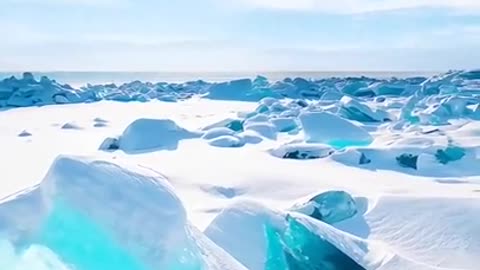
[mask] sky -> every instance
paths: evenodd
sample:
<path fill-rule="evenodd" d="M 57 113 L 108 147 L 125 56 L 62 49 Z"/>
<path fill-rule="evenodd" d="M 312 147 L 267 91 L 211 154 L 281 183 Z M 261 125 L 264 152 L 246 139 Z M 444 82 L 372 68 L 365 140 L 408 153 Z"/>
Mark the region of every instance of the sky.
<path fill-rule="evenodd" d="M 480 68 L 480 0 L 475 0 L 0 0 L 0 71 L 163 71 L 186 72 L 227 71 L 445 71 L 451 69 L 465 69 Z"/>

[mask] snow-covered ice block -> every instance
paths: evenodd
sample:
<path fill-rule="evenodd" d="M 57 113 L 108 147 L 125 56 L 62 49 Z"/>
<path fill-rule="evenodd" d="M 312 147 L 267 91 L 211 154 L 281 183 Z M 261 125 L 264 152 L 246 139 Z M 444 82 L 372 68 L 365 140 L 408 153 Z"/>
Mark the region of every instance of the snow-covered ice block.
<path fill-rule="evenodd" d="M 257 144 L 262 142 L 263 140 L 262 136 L 261 136 L 256 132 L 252 130 L 247 130 L 243 132 L 239 134 L 238 133 L 238 137 L 242 138 L 243 141 L 247 144 Z"/>
<path fill-rule="evenodd" d="M 61 266 L 53 269 L 100 270 L 108 269 L 127 270 L 152 270 L 157 269 L 176 270 L 180 269 L 191 270 L 246 270 L 243 266 L 237 262 L 188 223 L 184 207 L 165 178 L 158 174 L 141 168 L 71 157 L 60 157 L 53 164 L 44 180 L 38 186 L 0 202 L 0 242 L 5 241 L 20 253 L 15 255 L 12 262 L 4 269 L 11 269 L 25 258 L 25 252 L 37 252 L 43 256 L 29 258 L 26 269 L 37 269 L 36 264 L 46 264 L 50 261 Z M 0 266 L 6 260 L 0 260 Z"/>
<path fill-rule="evenodd" d="M 300 115 L 300 119 L 304 133 L 305 141 L 309 143 L 325 143 L 337 148 L 341 148 L 349 146 L 362 145 L 367 145 L 371 143 L 373 139 L 371 135 L 363 128 L 355 125 L 347 120 L 333 114 L 326 112 L 305 112 Z"/>
<path fill-rule="evenodd" d="M 114 151 L 120 149 L 119 139 L 117 138 L 112 138 L 108 137 L 110 138 L 106 138 L 102 143 L 99 148 L 99 150 L 108 151 Z"/>
<path fill-rule="evenodd" d="M 251 270 L 282 269 L 290 270 L 299 269 L 343 269 L 347 270 L 360 269 L 377 269 L 383 263 L 388 260 L 388 252 L 370 243 L 340 231 L 325 223 L 295 212 L 287 212 L 271 209 L 257 203 L 248 201 L 239 201 L 222 211 L 205 230 L 205 234 L 214 242 Z"/>
<path fill-rule="evenodd" d="M 257 114 L 256 114 L 245 120 L 244 125 L 244 126 L 248 126 L 250 124 L 256 123 L 269 122 L 269 118 L 270 119 L 268 115 L 261 113 Z"/>
<path fill-rule="evenodd" d="M 243 120 L 230 118 L 226 118 L 228 119 L 224 119 L 217 122 L 209 125 L 202 128 L 202 130 L 207 131 L 214 128 L 225 127 L 226 127 L 236 132 L 240 132 L 243 131 L 243 124 L 244 126 Z"/>
<path fill-rule="evenodd" d="M 394 119 L 388 112 L 378 109 L 374 110 L 367 105 L 363 104 L 356 100 L 350 97 L 344 96 L 340 101 L 341 109 L 342 107 L 341 114 L 348 119 L 355 120 L 361 122 L 379 122 L 390 121 Z"/>
<path fill-rule="evenodd" d="M 291 208 L 291 210 L 304 214 L 329 224 L 337 223 L 352 217 L 358 212 L 355 200 L 351 195 L 344 191 L 328 191 L 312 197 L 312 198 L 305 202 L 298 203 Z"/>
<path fill-rule="evenodd" d="M 267 224 L 278 224 L 279 228 L 283 223 L 283 216 L 278 212 L 267 208 L 263 205 L 255 202 L 242 200 L 236 202 L 223 210 L 212 222 L 205 230 L 205 235 L 244 265 L 250 270 L 265 270 L 267 242 L 265 238 L 264 227 Z"/>
<path fill-rule="evenodd" d="M 265 270 L 272 270 L 283 269 L 287 270 L 306 269 L 339 270 L 366 270 L 360 265 L 331 242 L 335 238 L 329 239 L 320 232 L 315 231 L 309 223 L 303 220 L 287 215 L 286 220 L 287 227 L 284 231 L 277 230 L 272 226 L 266 225 L 265 232 L 267 240 L 267 258 Z M 345 250 L 350 247 L 344 247 Z"/>
<path fill-rule="evenodd" d="M 275 126 L 279 133 L 280 132 L 289 132 L 298 128 L 297 122 L 296 122 L 294 118 L 286 118 L 281 117 L 277 118 L 274 118 L 270 120 L 273 125 L 275 125 Z"/>
<path fill-rule="evenodd" d="M 224 127 L 216 127 L 206 131 L 203 135 L 202 138 L 206 140 L 210 140 L 221 136 L 233 135 L 234 133 L 234 131 L 228 128 Z"/>
<path fill-rule="evenodd" d="M 211 146 L 229 148 L 235 148 L 244 146 L 245 144 L 241 137 L 238 137 L 230 135 L 221 135 L 223 136 L 219 136 L 212 139 L 208 142 Z"/>
<path fill-rule="evenodd" d="M 179 141 L 185 139 L 189 139 L 199 137 L 199 133 L 191 132 L 179 126 L 173 121 L 169 119 L 150 119 L 142 118 L 134 121 L 124 131 L 120 138 L 120 149 L 127 152 L 136 152 L 162 150 L 172 150 L 176 149 Z"/>
<path fill-rule="evenodd" d="M 251 79 L 242 79 L 228 82 L 214 84 L 210 86 L 208 96 L 208 98 L 212 99 L 229 100 L 259 100 L 259 98 L 254 96 L 252 97 L 250 92 L 253 86 Z"/>
<path fill-rule="evenodd" d="M 253 122 L 255 123 L 250 123 L 245 125 L 245 130 L 249 130 L 257 132 L 260 135 L 266 138 L 274 140 L 277 138 L 277 131 L 275 126 L 269 122 L 257 122 L 259 123 Z"/>

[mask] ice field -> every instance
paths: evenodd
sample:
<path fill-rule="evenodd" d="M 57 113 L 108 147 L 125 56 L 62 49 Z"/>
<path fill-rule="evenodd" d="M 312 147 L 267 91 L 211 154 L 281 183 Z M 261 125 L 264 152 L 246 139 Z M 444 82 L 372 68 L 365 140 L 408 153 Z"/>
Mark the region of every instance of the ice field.
<path fill-rule="evenodd" d="M 221 82 L 152 83 L 136 81 L 120 85 L 88 85 L 78 88 L 27 73 L 21 78 L 7 78 L 0 82 L 0 172 L 0 269 L 34 270 L 158 270 L 250 269 L 255 270 L 455 269 L 478 270 L 480 252 L 480 71 L 453 71 L 428 78 L 420 77 L 381 79 L 362 77 L 317 79 L 299 78 L 271 81 L 264 77 Z"/>

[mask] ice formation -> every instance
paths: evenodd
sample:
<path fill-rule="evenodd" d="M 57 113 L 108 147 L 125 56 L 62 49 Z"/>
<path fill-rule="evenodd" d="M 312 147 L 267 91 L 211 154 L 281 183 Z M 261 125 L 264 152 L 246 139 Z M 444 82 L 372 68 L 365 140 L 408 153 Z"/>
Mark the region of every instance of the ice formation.
<path fill-rule="evenodd" d="M 367 145 L 371 143 L 373 139 L 370 134 L 361 127 L 357 126 L 345 119 L 328 112 L 309 112 L 307 113 L 303 113 L 299 116 L 305 136 L 305 141 L 312 143 L 325 143 L 337 148 L 342 148 L 348 146 L 352 146 Z"/>
<path fill-rule="evenodd" d="M 246 143 L 240 138 L 235 136 L 227 135 L 221 135 L 223 136 L 215 137 L 216 138 L 210 140 L 209 143 L 210 145 L 218 147 L 233 147 L 233 148 L 237 147 L 241 147 Z"/>
<path fill-rule="evenodd" d="M 388 259 L 388 252 L 379 250 L 375 244 L 364 242 L 354 236 L 346 234 L 327 224 L 310 218 L 304 215 L 270 209 L 260 204 L 248 201 L 242 201 L 231 206 L 218 215 L 205 231 L 207 236 L 249 269 L 254 270 L 287 269 L 377 269 L 382 263 L 386 263 Z M 368 259 L 368 254 L 377 252 L 375 259 Z"/>
<path fill-rule="evenodd" d="M 24 180 L 26 171 L 45 171 L 53 158 L 62 153 L 87 153 L 95 158 L 59 157 L 39 184 L 0 201 L 0 269 L 27 270 L 164 269 L 169 270 L 246 269 L 255 270 L 356 269 L 379 270 L 413 269 L 424 270 L 453 269 L 476 269 L 480 250 L 478 183 L 480 154 L 480 71 L 453 71 L 428 78 L 419 77 L 381 79 L 360 77 L 314 79 L 290 78 L 275 82 L 263 77 L 222 82 L 153 83 L 136 81 L 120 85 L 87 85 L 78 89 L 42 77 L 39 81 L 29 72 L 21 78 L 7 78 L 0 82 L 0 135 L 5 159 L 2 177 L 7 179 L 0 192 L 37 183 L 40 178 Z M 166 170 L 175 188 L 157 171 Z M 45 119 L 30 120 L 33 110 Z M 65 105 L 18 109 L 12 108 L 64 104 Z M 201 223 L 205 230 L 199 230 L 192 220 Z M 84 139 L 79 147 L 71 142 Z M 26 159 L 30 169 L 23 170 Z"/>
<path fill-rule="evenodd" d="M 110 269 L 141 270 L 156 269 L 187 270 L 218 269 L 245 270 L 245 268 L 209 240 L 200 232 L 188 223 L 185 209 L 166 179 L 149 171 L 136 168 L 127 169 L 123 166 L 102 161 L 87 160 L 73 157 L 59 157 L 54 163 L 43 181 L 36 187 L 7 199 L 0 204 L 0 254 L 2 269 L 56 269 L 96 270 Z"/>
<path fill-rule="evenodd" d="M 118 86 L 113 84 L 97 85 L 87 85 L 79 89 L 42 77 L 38 82 L 31 73 L 26 73 L 19 79 L 12 77 L 0 81 L 0 106 L 17 107 L 87 102 L 93 102 L 101 100 L 112 100 L 125 102 L 157 100 L 174 102 L 190 98 L 196 94 L 210 99 L 229 100 L 258 101 L 268 97 L 268 102 L 262 102 L 256 112 L 261 113 L 280 113 L 287 108 L 276 100 L 286 98 L 299 99 L 298 105 L 305 108 L 308 104 L 300 99 L 325 101 L 336 103 L 339 109 L 339 114 L 349 119 L 364 122 L 381 122 L 394 120 L 393 115 L 381 108 L 368 106 L 368 102 L 373 99 L 379 101 L 393 96 L 410 100 L 402 108 L 401 118 L 410 121 L 435 124 L 449 119 L 461 117 L 474 118 L 480 117 L 476 98 L 480 94 L 477 89 L 479 80 L 474 74 L 478 71 L 456 71 L 429 78 L 416 77 L 399 79 L 376 79 L 363 77 L 355 78 L 329 78 L 317 80 L 308 80 L 301 78 L 272 82 L 261 76 L 254 80 L 244 79 L 220 83 L 211 83 L 200 81 L 181 83 L 155 83 L 135 81 Z"/>
<path fill-rule="evenodd" d="M 233 135 L 234 133 L 234 131 L 226 127 L 216 127 L 218 128 L 213 128 L 208 130 L 203 134 L 202 138 L 208 140 L 214 139 L 219 137 L 224 136 Z"/>
<path fill-rule="evenodd" d="M 351 195 L 344 191 L 329 191 L 317 195 L 305 202 L 298 203 L 291 208 L 292 211 L 299 212 L 330 224 L 336 223 L 352 217 L 358 212 L 355 200 Z"/>
<path fill-rule="evenodd" d="M 199 137 L 200 133 L 191 132 L 177 125 L 174 121 L 167 119 L 138 119 L 131 123 L 125 130 L 119 139 L 119 148 L 124 151 L 133 153 L 138 152 L 161 150 L 175 150 L 180 140 Z"/>

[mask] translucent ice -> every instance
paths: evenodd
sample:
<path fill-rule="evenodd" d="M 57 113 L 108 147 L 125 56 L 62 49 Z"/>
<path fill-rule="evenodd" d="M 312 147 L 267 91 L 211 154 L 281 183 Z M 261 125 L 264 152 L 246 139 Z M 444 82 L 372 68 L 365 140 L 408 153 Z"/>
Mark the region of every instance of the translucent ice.
<path fill-rule="evenodd" d="M 291 208 L 292 211 L 300 212 L 314 218 L 325 222 L 331 224 L 339 222 L 352 217 L 357 213 L 357 207 L 355 201 L 349 193 L 342 191 L 327 191 L 329 192 L 322 193 L 315 196 L 306 202 L 300 203 Z"/>
<path fill-rule="evenodd" d="M 360 270 L 365 269 L 331 243 L 319 235 L 314 233 L 302 223 L 291 216 L 287 215 L 286 220 L 287 225 L 284 231 L 277 230 L 266 224 L 265 232 L 267 243 L 267 259 L 265 267 L 266 270 L 275 270 L 279 269 L 292 270 L 313 270 L 317 269 L 328 270 Z"/>
<path fill-rule="evenodd" d="M 128 169 L 118 165 L 102 161 L 93 161 L 69 157 L 60 157 L 55 161 L 44 180 L 37 186 L 0 203 L 0 266 L 7 261 L 9 266 L 26 265 L 30 267 L 22 268 L 1 268 L 20 270 L 35 269 L 44 270 L 102 270 L 107 269 L 130 270 L 152 270 L 156 269 L 175 270 L 245 270 L 242 266 L 188 223 L 184 207 L 174 193 L 173 189 L 163 177 L 153 172 L 135 167 Z M 25 254 L 32 251 L 42 252 L 43 256 L 33 257 L 24 265 Z M 47 263 L 50 267 L 36 267 Z M 9 244 L 5 247 L 1 245 L 4 241 Z"/>

